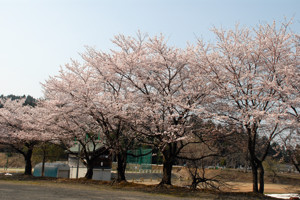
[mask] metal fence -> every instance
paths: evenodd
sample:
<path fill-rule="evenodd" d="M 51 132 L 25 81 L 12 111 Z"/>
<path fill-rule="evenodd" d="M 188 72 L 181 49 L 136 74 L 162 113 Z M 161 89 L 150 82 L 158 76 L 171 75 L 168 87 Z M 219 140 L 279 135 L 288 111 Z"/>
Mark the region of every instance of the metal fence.
<path fill-rule="evenodd" d="M 132 164 L 138 164 L 140 169 L 147 170 L 153 169 L 152 168 L 152 149 L 146 149 L 138 148 L 140 149 L 133 150 L 129 150 L 128 153 L 129 154 L 127 157 L 127 163 Z"/>

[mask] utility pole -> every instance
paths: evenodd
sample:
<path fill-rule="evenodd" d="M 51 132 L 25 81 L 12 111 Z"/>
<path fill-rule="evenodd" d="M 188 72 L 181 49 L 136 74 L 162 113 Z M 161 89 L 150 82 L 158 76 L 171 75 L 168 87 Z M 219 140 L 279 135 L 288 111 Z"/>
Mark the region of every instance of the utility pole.
<path fill-rule="evenodd" d="M 80 144 L 78 141 L 78 154 L 77 165 L 76 178 L 77 179 L 78 179 L 79 171 L 80 155 Z"/>

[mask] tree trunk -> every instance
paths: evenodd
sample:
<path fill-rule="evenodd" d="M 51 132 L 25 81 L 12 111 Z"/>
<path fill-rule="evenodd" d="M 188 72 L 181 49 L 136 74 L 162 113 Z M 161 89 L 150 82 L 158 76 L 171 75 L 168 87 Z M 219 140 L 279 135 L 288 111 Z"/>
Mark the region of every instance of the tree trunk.
<path fill-rule="evenodd" d="M 264 192 L 264 169 L 261 161 L 258 166 L 259 172 L 259 193 L 263 194 Z"/>
<path fill-rule="evenodd" d="M 167 185 L 171 185 L 171 181 L 172 169 L 173 165 L 172 162 L 166 161 L 164 161 L 163 164 L 163 175 L 162 179 L 160 183 L 160 185 L 166 184 Z"/>
<path fill-rule="evenodd" d="M 252 170 L 252 174 L 253 180 L 252 178 L 253 187 L 253 191 L 254 193 L 258 193 L 258 166 L 256 162 L 255 148 L 256 144 L 256 135 L 253 129 L 249 128 L 247 128 L 248 140 L 248 150 L 250 157 L 249 157 Z"/>
<path fill-rule="evenodd" d="M 296 158 L 294 157 L 296 156 L 291 155 L 291 160 L 297 171 L 300 173 L 300 170 L 299 163 L 298 163 Z"/>
<path fill-rule="evenodd" d="M 194 178 L 191 185 L 191 189 L 196 190 L 197 189 L 198 183 L 195 178 Z"/>
<path fill-rule="evenodd" d="M 85 178 L 90 179 L 92 179 L 93 175 L 93 173 L 94 165 L 92 163 L 88 163 L 87 166 L 87 171 L 85 175 Z"/>
<path fill-rule="evenodd" d="M 118 182 L 126 181 L 125 173 L 127 162 L 126 164 L 127 158 L 127 152 L 123 152 L 121 153 L 117 153 L 117 181 Z"/>
<path fill-rule="evenodd" d="M 171 179 L 173 163 L 173 160 L 170 155 L 171 153 L 170 151 L 166 150 L 167 151 L 163 152 L 163 174 L 162 179 L 159 185 L 171 185 Z"/>
<path fill-rule="evenodd" d="M 28 148 L 28 149 L 26 153 L 25 155 L 24 153 L 25 163 L 25 173 L 23 174 L 28 175 L 32 175 L 32 168 L 31 159 L 33 150 L 32 148 Z"/>
<path fill-rule="evenodd" d="M 258 174 L 257 167 L 254 165 L 255 166 L 251 165 L 252 171 L 252 178 L 253 188 L 253 192 L 258 193 Z"/>

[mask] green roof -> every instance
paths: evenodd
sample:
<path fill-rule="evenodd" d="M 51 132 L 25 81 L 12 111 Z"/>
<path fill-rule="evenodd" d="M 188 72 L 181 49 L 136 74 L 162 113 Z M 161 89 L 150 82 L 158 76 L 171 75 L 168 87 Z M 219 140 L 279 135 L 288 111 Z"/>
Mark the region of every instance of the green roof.
<path fill-rule="evenodd" d="M 78 146 L 79 144 L 78 143 L 76 144 L 69 149 L 70 151 L 74 153 L 78 153 Z M 105 146 L 104 145 L 103 143 L 96 143 L 96 150 L 101 148 Z M 88 146 L 87 148 L 91 151 L 92 151 L 94 147 L 93 143 L 89 143 L 87 144 Z M 82 145 L 80 145 L 80 149 L 82 149 Z"/>

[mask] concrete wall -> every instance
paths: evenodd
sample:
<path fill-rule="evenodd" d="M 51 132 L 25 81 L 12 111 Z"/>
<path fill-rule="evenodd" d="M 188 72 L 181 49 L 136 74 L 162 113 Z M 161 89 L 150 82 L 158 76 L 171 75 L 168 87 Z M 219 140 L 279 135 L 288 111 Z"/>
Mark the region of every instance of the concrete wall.
<path fill-rule="evenodd" d="M 111 169 L 94 169 L 93 171 L 93 175 L 92 179 L 94 180 L 98 180 L 109 181 L 111 180 Z"/>
<path fill-rule="evenodd" d="M 94 169 L 93 174 L 92 180 L 99 180 L 110 181 L 111 179 L 111 169 Z M 85 177 L 86 171 L 87 173 L 87 168 L 85 167 L 80 167 L 79 169 L 78 178 L 80 178 Z M 75 167 L 70 167 L 70 178 L 76 178 L 77 168 Z"/>
<path fill-rule="evenodd" d="M 70 171 L 68 170 L 58 170 L 57 177 L 60 178 L 69 178 Z"/>

